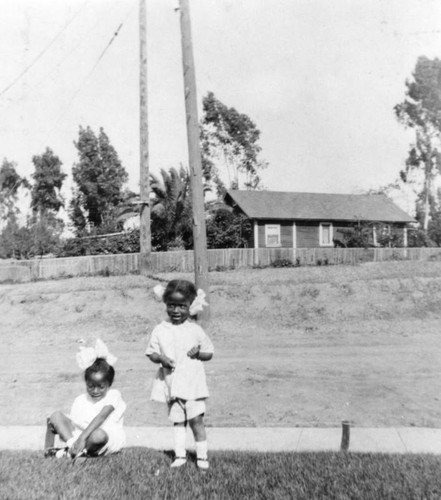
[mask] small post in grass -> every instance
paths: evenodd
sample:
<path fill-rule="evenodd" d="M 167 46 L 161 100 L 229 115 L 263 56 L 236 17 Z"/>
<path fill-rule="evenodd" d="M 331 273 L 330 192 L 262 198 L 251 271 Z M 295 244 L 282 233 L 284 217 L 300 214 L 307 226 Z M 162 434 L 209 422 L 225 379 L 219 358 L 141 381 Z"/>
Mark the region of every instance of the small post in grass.
<path fill-rule="evenodd" d="M 340 451 L 345 452 L 349 451 L 350 433 L 350 422 L 348 421 L 342 421 L 342 435 Z"/>

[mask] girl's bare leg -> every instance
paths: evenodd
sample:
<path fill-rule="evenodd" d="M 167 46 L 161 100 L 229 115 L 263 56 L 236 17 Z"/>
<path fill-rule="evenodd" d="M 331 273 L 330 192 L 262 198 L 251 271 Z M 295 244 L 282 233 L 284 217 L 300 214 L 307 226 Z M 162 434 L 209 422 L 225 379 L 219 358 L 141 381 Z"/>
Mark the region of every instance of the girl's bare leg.
<path fill-rule="evenodd" d="M 188 421 L 191 428 L 196 442 L 206 441 L 206 433 L 202 415 L 199 415 Z"/>
<path fill-rule="evenodd" d="M 58 434 L 63 441 L 67 442 L 73 435 L 74 426 L 69 418 L 60 411 L 57 411 L 51 415 L 47 421 L 47 431 L 46 431 L 45 448 L 51 447 L 54 443 L 55 435 Z M 46 446 L 47 442 L 50 446 Z"/>
<path fill-rule="evenodd" d="M 100 428 L 92 432 L 92 434 L 88 438 L 86 442 L 86 446 L 87 452 L 91 455 L 96 455 L 102 447 L 106 445 L 109 439 L 109 438 L 106 432 Z"/>
<path fill-rule="evenodd" d="M 54 446 L 55 438 L 55 430 L 51 423 L 49 417 L 47 420 L 47 424 L 45 438 L 44 449 L 47 450 L 48 448 L 52 448 Z"/>

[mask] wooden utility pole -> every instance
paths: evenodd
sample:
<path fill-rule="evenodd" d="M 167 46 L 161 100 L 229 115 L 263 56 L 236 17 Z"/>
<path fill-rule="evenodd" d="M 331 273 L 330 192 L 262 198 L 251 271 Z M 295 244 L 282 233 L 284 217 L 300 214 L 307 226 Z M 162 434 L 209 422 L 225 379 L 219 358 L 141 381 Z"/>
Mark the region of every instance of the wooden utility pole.
<path fill-rule="evenodd" d="M 151 266 L 151 242 L 150 219 L 149 194 L 149 161 L 148 138 L 148 113 L 147 90 L 147 45 L 146 12 L 146 0 L 139 0 L 139 27 L 140 49 L 140 78 L 139 82 L 140 94 L 140 268 L 141 274 L 146 275 L 150 272 Z"/>
<path fill-rule="evenodd" d="M 202 168 L 200 146 L 199 142 L 200 138 L 199 125 L 197 109 L 197 98 L 195 72 L 191 34 L 191 28 L 189 8 L 189 0 L 180 0 L 180 17 L 182 52 L 185 100 L 189 160 L 193 218 L 194 260 L 196 287 L 205 290 L 209 302 L 208 262 L 206 239 L 206 230 L 204 212 L 204 199 L 202 181 Z M 202 321 L 209 321 L 209 308 L 205 308 L 200 317 Z"/>

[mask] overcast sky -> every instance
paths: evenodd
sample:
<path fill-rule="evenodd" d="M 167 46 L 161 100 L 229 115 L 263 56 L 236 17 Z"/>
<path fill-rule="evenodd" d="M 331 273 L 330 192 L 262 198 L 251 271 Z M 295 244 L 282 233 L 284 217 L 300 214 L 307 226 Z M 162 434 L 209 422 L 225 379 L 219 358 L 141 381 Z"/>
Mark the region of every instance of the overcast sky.
<path fill-rule="evenodd" d="M 437 0 L 190 0 L 190 4 L 199 101 L 210 90 L 223 102 L 250 116 L 261 131 L 262 157 L 270 163 L 263 175 L 263 183 L 267 189 L 335 193 L 359 192 L 394 181 L 403 165 L 412 136 L 395 119 L 393 107 L 404 98 L 405 80 L 411 76 L 418 56 L 441 57 L 441 2 Z M 64 171 L 69 174 L 77 157 L 73 141 L 77 138 L 79 125 L 104 128 L 129 173 L 131 189 L 137 189 L 139 179 L 138 0 L 0 0 L 2 14 L 0 18 L 0 156 L 17 162 L 19 174 L 29 176 L 33 170 L 31 158 L 49 146 L 62 159 Z M 187 155 L 179 22 L 176 0 L 148 0 L 149 132 L 151 171 L 189 163 Z M 118 35 L 99 59 L 122 22 Z"/>

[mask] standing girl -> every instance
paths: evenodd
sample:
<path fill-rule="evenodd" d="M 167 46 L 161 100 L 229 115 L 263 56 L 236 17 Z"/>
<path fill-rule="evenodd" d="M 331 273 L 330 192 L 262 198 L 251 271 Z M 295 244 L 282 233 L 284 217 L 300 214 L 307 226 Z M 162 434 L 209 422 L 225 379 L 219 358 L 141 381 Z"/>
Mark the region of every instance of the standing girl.
<path fill-rule="evenodd" d="M 165 289 L 159 285 L 155 289 L 155 293 L 161 297 L 166 306 L 168 320 L 157 325 L 152 332 L 146 352 L 151 361 L 161 365 L 155 380 L 151 398 L 168 404 L 169 418 L 174 424 L 175 458 L 170 467 L 180 467 L 186 463 L 186 426 L 189 425 L 193 433 L 196 445 L 197 465 L 200 469 L 208 469 L 207 442 L 203 418 L 206 410 L 205 401 L 209 396 L 203 363 L 213 357 L 213 345 L 201 327 L 191 319 L 207 304 L 204 299 L 205 293 L 201 290 L 197 291 L 193 283 L 185 280 L 171 280 Z"/>
<path fill-rule="evenodd" d="M 115 374 L 113 365 L 118 359 L 109 353 L 104 343 L 98 339 L 94 348 L 82 348 L 76 358 L 81 369 L 85 370 L 84 375 L 86 386 L 86 391 L 74 400 L 70 414 L 66 415 L 60 411 L 53 413 L 47 420 L 47 427 L 45 443 L 45 456 L 55 455 L 60 458 L 65 457 L 94 456 L 111 454 L 120 451 L 125 443 L 125 435 L 123 427 L 123 416 L 126 406 L 119 391 L 111 388 Z M 53 448 L 55 437 L 57 433 L 66 444 L 65 448 L 57 449 Z"/>

